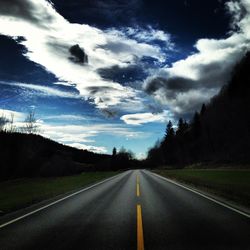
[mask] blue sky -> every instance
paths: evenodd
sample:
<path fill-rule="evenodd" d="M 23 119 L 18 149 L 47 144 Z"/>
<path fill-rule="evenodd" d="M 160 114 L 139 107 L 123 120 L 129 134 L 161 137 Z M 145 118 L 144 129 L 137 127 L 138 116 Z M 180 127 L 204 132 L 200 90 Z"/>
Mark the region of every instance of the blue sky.
<path fill-rule="evenodd" d="M 163 137 L 167 121 L 172 119 L 175 123 L 181 116 L 189 120 L 195 111 L 217 93 L 227 81 L 234 66 L 249 48 L 250 0 L 228 1 L 216 0 L 204 1 L 192 0 L 164 1 L 140 0 L 111 0 L 75 1 L 57 0 L 52 1 L 40 0 L 0 0 L 0 110 L 7 116 L 14 112 L 16 124 L 21 126 L 27 112 L 34 109 L 40 128 L 40 134 L 65 144 L 102 153 L 111 153 L 113 147 L 130 149 L 140 158 L 146 155 L 147 150 L 159 139 Z"/>

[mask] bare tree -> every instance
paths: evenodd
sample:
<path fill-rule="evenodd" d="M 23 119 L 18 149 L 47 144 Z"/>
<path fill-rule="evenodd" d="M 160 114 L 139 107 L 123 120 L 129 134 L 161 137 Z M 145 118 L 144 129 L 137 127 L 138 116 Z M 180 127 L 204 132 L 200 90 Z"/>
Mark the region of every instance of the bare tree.
<path fill-rule="evenodd" d="M 2 116 L 0 118 L 0 131 L 5 131 L 6 130 L 6 126 L 9 122 L 9 121 L 3 113 Z"/>
<path fill-rule="evenodd" d="M 34 111 L 30 111 L 26 117 L 24 123 L 25 121 L 24 132 L 25 132 L 29 134 L 34 134 L 39 132 L 37 121 L 35 114 L 35 112 Z"/>
<path fill-rule="evenodd" d="M 14 124 L 14 113 L 11 113 L 9 122 L 8 131 L 8 132 L 12 133 L 17 132 L 17 128 Z"/>

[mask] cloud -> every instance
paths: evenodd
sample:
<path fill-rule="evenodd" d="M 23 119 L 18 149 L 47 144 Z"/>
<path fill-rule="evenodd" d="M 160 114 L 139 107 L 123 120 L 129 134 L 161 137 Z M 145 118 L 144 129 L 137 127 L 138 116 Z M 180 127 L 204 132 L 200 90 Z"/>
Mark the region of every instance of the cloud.
<path fill-rule="evenodd" d="M 60 115 L 49 115 L 49 116 L 47 115 L 42 118 L 43 120 L 48 121 L 63 121 L 67 120 L 68 122 L 68 120 L 73 121 L 86 121 L 92 119 L 94 118 L 92 118 L 87 116 L 77 115 L 62 114 Z"/>
<path fill-rule="evenodd" d="M 162 30 L 156 29 L 149 25 L 147 27 L 143 28 L 139 26 L 135 27 L 136 28 L 131 27 L 127 27 L 122 29 L 122 33 L 127 35 L 129 37 L 138 41 L 138 42 L 157 43 L 159 43 L 166 47 L 163 49 L 169 50 L 173 50 L 175 49 L 175 45 L 172 40 L 172 38 L 170 34 L 165 32 Z"/>
<path fill-rule="evenodd" d="M 86 150 L 96 153 L 104 154 L 107 153 L 107 149 L 105 147 L 95 146 L 86 145 L 81 143 L 69 143 L 71 144 L 66 144 L 66 145 L 76 148 L 84 150 Z"/>
<path fill-rule="evenodd" d="M 230 15 L 231 13 L 233 16 L 231 24 L 231 28 L 238 30 L 236 29 L 241 28 L 239 24 L 240 22 L 244 17 L 246 13 L 246 11 L 243 5 L 238 1 L 230 1 L 225 3 L 226 7 Z M 247 4 L 246 0 L 245 3 Z"/>
<path fill-rule="evenodd" d="M 235 65 L 243 56 L 249 48 L 250 28 L 250 0 L 243 0 L 238 2 L 232 1 L 226 3 L 227 7 L 233 18 L 232 23 L 234 28 L 237 24 L 237 30 L 232 30 L 226 39 L 199 39 L 195 45 L 196 53 L 189 56 L 184 60 L 180 60 L 160 70 L 157 75 L 148 77 L 144 83 L 144 90 L 151 95 L 162 104 L 167 106 L 170 110 L 177 115 L 190 115 L 196 110 L 200 109 L 201 104 L 208 101 L 211 97 L 218 93 L 221 88 L 230 78 L 232 70 Z"/>
<path fill-rule="evenodd" d="M 52 23 L 56 20 L 55 13 L 54 9 L 50 8 L 49 7 L 49 3 L 45 1 L 37 1 L 36 3 L 28 0 L 1 0 L 0 11 L 1 15 L 6 16 L 6 17 L 11 16 L 14 18 L 19 19 L 19 18 L 24 20 L 28 22 L 32 22 L 42 27 L 44 26 L 42 25 L 48 23 Z"/>
<path fill-rule="evenodd" d="M 138 32 L 129 37 L 127 32 L 113 29 L 105 30 L 98 29 L 89 25 L 82 25 L 75 23 L 71 23 L 58 14 L 51 3 L 44 0 L 1 0 L 0 15 L 1 26 L 0 27 L 0 33 L 7 36 L 10 36 L 18 42 L 25 46 L 27 50 L 24 54 L 28 59 L 42 66 L 49 72 L 53 73 L 59 80 L 75 87 L 83 98 L 94 104 L 97 108 L 102 109 L 117 106 L 122 103 L 133 101 L 138 95 L 138 91 L 135 91 L 132 87 L 124 86 L 110 79 L 103 79 L 99 72 L 100 68 L 110 68 L 115 67 L 124 68 L 135 64 L 140 58 L 147 57 L 153 58 L 161 63 L 166 59 L 161 52 L 161 46 L 150 42 L 145 30 L 142 37 L 138 38 Z M 72 44 L 78 44 L 74 49 L 74 60 L 69 60 L 72 55 Z M 158 39 L 165 39 L 161 30 L 157 34 Z M 105 10 L 106 1 L 98 1 L 99 7 L 103 5 Z M 88 64 L 75 63 L 76 61 L 81 62 L 86 61 L 86 55 L 88 55 Z M 115 1 L 111 1 L 114 5 L 119 4 Z M 124 2 L 121 6 L 129 4 Z M 17 37 L 23 37 L 22 41 Z"/>
<path fill-rule="evenodd" d="M 11 110 L 5 109 L 0 109 L 0 116 L 6 117 L 6 118 L 10 120 L 12 115 L 14 115 L 14 117 L 13 117 L 15 122 L 20 122 L 24 120 L 26 116 L 25 114 Z"/>
<path fill-rule="evenodd" d="M 94 138 L 100 135 L 107 135 L 124 138 L 140 138 L 146 136 L 144 133 L 136 131 L 130 128 L 127 128 L 121 125 L 103 124 L 91 124 L 75 125 L 71 124 L 65 125 L 61 125 L 45 123 L 40 123 L 41 134 L 44 136 L 63 143 L 71 143 L 76 142 L 78 143 L 95 142 Z"/>
<path fill-rule="evenodd" d="M 151 36 L 151 31 L 149 31 L 148 37 L 142 37 L 138 40 L 139 32 L 135 31 L 138 36 L 131 36 L 127 29 L 122 29 L 118 30 L 114 28 L 106 29 L 108 36 L 108 43 L 101 46 L 100 47 L 108 51 L 112 56 L 118 55 L 121 59 L 122 63 L 116 65 L 123 66 L 121 67 L 127 66 L 136 61 L 140 58 L 147 56 L 163 62 L 166 60 L 165 56 L 162 52 L 161 47 L 156 45 L 153 43 L 154 39 L 149 40 L 150 34 Z M 144 30 L 144 33 L 147 33 L 147 30 Z M 130 28 L 130 30 L 135 30 L 132 28 Z M 172 45 L 168 47 L 170 49 Z"/>
<path fill-rule="evenodd" d="M 64 98 L 79 98 L 79 94 L 73 92 L 63 91 L 55 88 L 39 85 L 30 84 L 24 83 L 6 82 L 0 81 L 0 84 L 12 86 L 29 90 L 33 91 L 33 95 L 35 91 L 37 93 L 40 95 L 47 96 L 52 96 Z"/>
<path fill-rule="evenodd" d="M 150 113 L 141 113 L 124 115 L 120 118 L 127 124 L 132 125 L 141 125 L 145 123 L 155 122 L 159 122 L 161 123 L 165 122 L 171 117 L 169 113 L 166 111 L 164 111 L 164 112 L 156 114 Z"/>
<path fill-rule="evenodd" d="M 83 63 L 88 63 L 88 57 L 84 51 L 84 49 L 80 48 L 81 47 L 77 44 L 78 45 L 73 45 L 69 50 L 71 54 L 74 57 L 70 57 L 70 58 L 73 62 L 80 63 L 85 64 Z"/>

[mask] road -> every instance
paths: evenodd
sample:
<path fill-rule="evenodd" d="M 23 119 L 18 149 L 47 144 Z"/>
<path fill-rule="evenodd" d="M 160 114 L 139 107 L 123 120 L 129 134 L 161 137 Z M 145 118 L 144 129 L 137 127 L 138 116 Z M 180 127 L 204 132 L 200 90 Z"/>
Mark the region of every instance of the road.
<path fill-rule="evenodd" d="M 250 249 L 250 219 L 243 215 L 229 209 L 195 193 L 162 179 L 148 171 L 136 170 L 123 173 L 102 183 L 76 194 L 30 215 L 7 224 L 0 226 L 0 250 L 19 249 L 31 250 L 82 249 L 159 249 L 200 249 Z"/>

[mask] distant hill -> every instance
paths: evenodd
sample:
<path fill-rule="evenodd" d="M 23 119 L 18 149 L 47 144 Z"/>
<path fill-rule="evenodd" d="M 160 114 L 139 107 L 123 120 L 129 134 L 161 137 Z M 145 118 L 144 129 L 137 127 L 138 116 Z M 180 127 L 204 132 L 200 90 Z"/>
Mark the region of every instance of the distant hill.
<path fill-rule="evenodd" d="M 147 160 L 150 164 L 159 165 L 163 164 L 168 165 L 176 165 L 183 166 L 188 164 L 201 163 L 250 163 L 250 73 L 250 53 L 247 53 L 240 63 L 234 69 L 230 82 L 224 86 L 218 95 L 211 99 L 210 103 L 202 106 L 200 112 L 196 112 L 193 118 L 189 124 L 180 118 L 178 129 L 174 131 L 171 123 L 168 124 L 165 137 L 164 139 L 149 151 Z"/>
<path fill-rule="evenodd" d="M 0 132 L 0 179 L 5 179 L 21 177 L 48 176 L 58 176 L 76 174 L 83 171 L 106 170 L 105 167 L 109 167 L 105 162 L 110 160 L 111 155 L 99 154 L 66 146 L 38 135 L 30 134 Z"/>

